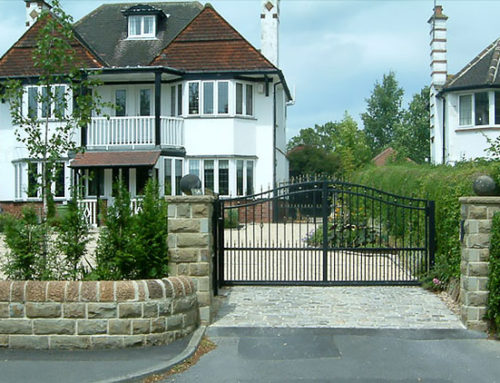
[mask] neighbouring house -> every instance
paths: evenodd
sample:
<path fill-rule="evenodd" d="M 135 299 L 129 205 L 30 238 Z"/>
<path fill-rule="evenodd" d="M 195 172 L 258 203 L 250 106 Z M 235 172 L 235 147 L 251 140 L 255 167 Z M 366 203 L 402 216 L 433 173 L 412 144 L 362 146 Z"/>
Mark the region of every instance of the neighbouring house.
<path fill-rule="evenodd" d="M 151 177 L 158 179 L 161 194 L 181 194 L 179 183 L 182 176 L 190 173 L 199 176 L 205 191 L 209 190 L 223 197 L 248 195 L 288 179 L 288 162 L 286 158 L 286 109 L 291 97 L 286 81 L 278 65 L 279 0 L 269 0 L 261 3 L 262 50 L 257 50 L 209 4 L 204 6 L 198 1 L 107 4 L 102 5 L 74 24 L 75 40 L 73 44 L 79 61 L 104 84 L 94 91 L 116 107 L 102 112 L 111 116 L 94 115 L 90 124 L 75 134 L 76 141 L 86 149 L 75 156 L 64 154 L 61 158 L 61 174 L 53 187 L 56 202 L 65 202 L 70 196 L 70 185 L 80 180 L 84 183 L 86 214 L 91 222 L 95 222 L 99 199 L 112 203 L 112 180 L 121 179 L 128 187 L 133 199 L 140 195 L 147 180 Z M 16 140 L 7 101 L 0 104 L 0 177 L 3 181 L 0 190 L 0 207 L 10 211 L 28 202 L 40 202 L 40 191 L 30 187 L 41 165 Z M 22 108 L 27 113 L 38 113 L 41 119 L 47 108 L 36 104 L 35 93 L 44 91 L 34 85 L 38 74 L 31 59 L 41 21 L 37 16 L 51 5 L 43 1 L 26 0 L 27 30 L 0 60 L 0 81 L 11 78 L 22 79 L 25 89 Z"/>
<path fill-rule="evenodd" d="M 495 41 L 485 49 L 460 71 L 454 75 L 449 75 L 447 67 L 447 29 L 446 25 L 448 17 L 443 14 L 442 6 L 438 5 L 434 8 L 434 12 L 429 20 L 431 41 L 431 78 L 430 101 L 431 127 L 430 131 L 431 151 L 431 163 L 436 164 L 453 164 L 458 161 L 475 159 L 481 157 L 489 157 L 485 149 L 490 147 L 488 140 L 494 140 L 499 136 L 500 128 L 500 76 L 498 72 L 500 61 L 500 38 Z"/>

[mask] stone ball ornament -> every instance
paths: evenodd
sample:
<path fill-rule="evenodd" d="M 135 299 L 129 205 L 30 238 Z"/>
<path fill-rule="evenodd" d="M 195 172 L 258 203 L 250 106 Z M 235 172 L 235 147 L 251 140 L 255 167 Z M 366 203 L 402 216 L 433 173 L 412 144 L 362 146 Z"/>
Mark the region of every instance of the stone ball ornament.
<path fill-rule="evenodd" d="M 487 175 L 479 175 L 475 180 L 473 184 L 473 191 L 479 196 L 493 196 L 498 195 L 498 191 L 496 183 L 493 178 Z"/>
<path fill-rule="evenodd" d="M 180 187 L 182 192 L 187 195 L 198 195 L 202 193 L 202 186 L 200 178 L 197 176 L 192 174 L 188 174 L 188 175 L 183 176 L 180 181 Z"/>

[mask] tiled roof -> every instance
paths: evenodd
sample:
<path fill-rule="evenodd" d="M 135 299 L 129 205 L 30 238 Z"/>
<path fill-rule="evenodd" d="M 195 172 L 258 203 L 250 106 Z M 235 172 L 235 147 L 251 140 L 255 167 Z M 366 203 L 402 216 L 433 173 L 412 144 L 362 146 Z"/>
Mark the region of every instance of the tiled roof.
<path fill-rule="evenodd" d="M 131 3 L 105 4 L 99 7 L 80 20 L 75 25 L 76 30 L 108 65 L 112 67 L 123 67 L 146 66 L 162 51 L 195 16 L 199 14 L 203 7 L 198 1 L 185 2 L 166 2 L 140 3 L 144 7 L 149 6 L 164 13 L 169 18 L 160 18 L 157 28 L 157 38 L 150 40 L 137 40 L 127 39 L 128 33 L 127 17 L 122 13 L 131 7 Z"/>
<path fill-rule="evenodd" d="M 7 76 L 35 76 L 41 74 L 39 69 L 34 66 L 33 59 L 33 54 L 37 44 L 37 40 L 41 29 L 45 24 L 47 19 L 41 19 L 32 26 L 5 54 L 0 60 L 0 77 Z M 100 68 L 102 65 L 98 57 L 90 51 L 76 33 L 75 37 L 71 43 L 72 48 L 75 50 L 75 66 L 82 68 Z M 46 17 L 52 17 L 50 14 Z"/>
<path fill-rule="evenodd" d="M 500 86 L 499 63 L 500 65 L 500 39 L 497 39 L 485 49 L 477 56 L 465 67 L 446 83 L 443 90 L 451 90 L 459 88 L 472 88 L 477 87 Z"/>
<path fill-rule="evenodd" d="M 206 6 L 200 14 L 166 47 L 156 59 L 152 61 L 151 65 L 166 66 L 189 71 L 228 71 L 251 70 L 273 70 L 277 68 L 272 64 L 256 49 L 247 41 L 221 16 L 210 6 Z"/>
<path fill-rule="evenodd" d="M 158 160 L 161 152 L 156 150 L 157 151 L 134 151 L 86 152 L 77 154 L 70 164 L 70 167 L 77 168 L 102 167 L 118 167 L 141 166 L 154 166 Z"/>

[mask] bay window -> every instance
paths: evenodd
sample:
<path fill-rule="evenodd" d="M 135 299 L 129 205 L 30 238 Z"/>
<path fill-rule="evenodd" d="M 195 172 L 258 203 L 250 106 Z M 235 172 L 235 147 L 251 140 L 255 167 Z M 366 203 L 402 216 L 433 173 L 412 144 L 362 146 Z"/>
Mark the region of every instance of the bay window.
<path fill-rule="evenodd" d="M 199 82 L 191 82 L 188 87 L 189 91 L 189 106 L 188 110 L 190 115 L 197 114 L 199 114 Z"/>
<path fill-rule="evenodd" d="M 203 114 L 213 114 L 214 112 L 214 83 L 212 82 L 203 82 Z"/>
<path fill-rule="evenodd" d="M 217 96 L 218 100 L 218 113 L 221 114 L 228 114 L 229 112 L 229 91 L 228 93 L 229 83 L 226 81 L 220 81 L 222 82 L 218 82 L 218 92 Z"/>

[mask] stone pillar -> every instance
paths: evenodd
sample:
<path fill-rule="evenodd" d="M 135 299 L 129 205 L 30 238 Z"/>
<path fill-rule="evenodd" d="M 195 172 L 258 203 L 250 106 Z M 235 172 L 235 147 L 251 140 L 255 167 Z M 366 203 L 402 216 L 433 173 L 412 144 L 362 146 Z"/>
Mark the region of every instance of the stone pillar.
<path fill-rule="evenodd" d="M 487 330 L 487 322 L 483 319 L 486 313 L 488 294 L 487 284 L 488 280 L 490 235 L 492 218 L 495 213 L 500 211 L 500 197 L 460 197 L 462 222 L 461 235 L 462 244 L 461 257 L 461 272 L 460 291 L 461 315 L 463 323 L 470 329 L 482 331 Z"/>
<path fill-rule="evenodd" d="M 212 219 L 214 196 L 169 196 L 165 198 L 168 204 L 168 236 L 169 258 L 169 276 L 189 276 L 193 281 L 196 288 L 200 310 L 200 317 L 202 324 L 211 324 L 213 309 L 212 303 L 214 298 L 213 285 L 213 261 L 214 254 L 213 223 Z"/>

